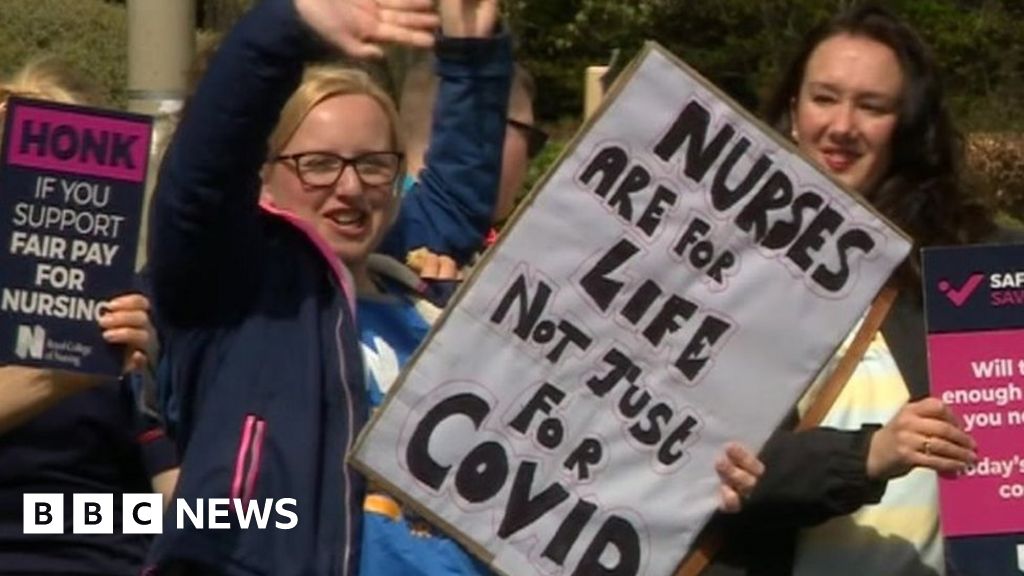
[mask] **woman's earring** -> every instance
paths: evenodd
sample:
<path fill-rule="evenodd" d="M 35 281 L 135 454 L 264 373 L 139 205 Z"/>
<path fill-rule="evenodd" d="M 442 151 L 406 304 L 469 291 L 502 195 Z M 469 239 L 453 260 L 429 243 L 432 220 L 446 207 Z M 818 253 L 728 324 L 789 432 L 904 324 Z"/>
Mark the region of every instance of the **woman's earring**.
<path fill-rule="evenodd" d="M 798 136 L 797 131 L 795 127 L 791 127 L 791 140 L 795 143 L 799 142 L 798 141 Z"/>

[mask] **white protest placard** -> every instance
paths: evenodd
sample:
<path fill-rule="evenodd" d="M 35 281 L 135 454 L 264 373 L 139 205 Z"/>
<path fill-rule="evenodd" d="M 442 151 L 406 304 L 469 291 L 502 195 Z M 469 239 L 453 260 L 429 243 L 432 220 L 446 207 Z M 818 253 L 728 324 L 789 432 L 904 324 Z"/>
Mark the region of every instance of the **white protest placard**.
<path fill-rule="evenodd" d="M 409 367 L 359 443 L 354 460 L 358 466 L 490 562 L 498 572 L 513 575 L 670 575 L 718 504 L 714 461 L 730 439 L 758 449 L 850 330 L 911 246 L 900 234 L 663 50 L 650 44 L 629 70 L 596 118 L 576 140 L 510 227 Z"/>

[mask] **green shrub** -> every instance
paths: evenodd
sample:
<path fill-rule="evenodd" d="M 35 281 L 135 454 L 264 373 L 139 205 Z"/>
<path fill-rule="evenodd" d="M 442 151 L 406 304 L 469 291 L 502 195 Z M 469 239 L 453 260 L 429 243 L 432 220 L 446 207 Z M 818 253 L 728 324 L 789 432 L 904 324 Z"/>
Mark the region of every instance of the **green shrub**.
<path fill-rule="evenodd" d="M 5 76 L 18 69 L 26 60 L 39 55 L 53 55 L 65 60 L 92 79 L 112 105 L 120 106 L 124 105 L 127 70 L 127 43 L 126 14 L 123 6 L 98 0 L 3 0 L 0 22 L 0 73 Z"/>

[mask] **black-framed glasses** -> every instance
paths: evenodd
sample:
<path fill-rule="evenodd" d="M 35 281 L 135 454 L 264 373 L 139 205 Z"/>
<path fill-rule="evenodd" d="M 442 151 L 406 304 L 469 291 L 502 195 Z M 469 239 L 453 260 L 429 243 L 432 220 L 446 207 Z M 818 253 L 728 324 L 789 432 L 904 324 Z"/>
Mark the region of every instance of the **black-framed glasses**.
<path fill-rule="evenodd" d="M 345 157 L 331 152 L 319 151 L 312 151 L 286 155 L 280 155 L 273 159 L 277 162 L 290 162 L 302 184 L 312 188 L 325 188 L 335 186 L 348 166 L 352 167 L 361 183 L 367 187 L 388 187 L 393 185 L 399 176 L 404 156 L 400 153 L 391 151 L 369 152 L 353 157 Z"/>
<path fill-rule="evenodd" d="M 545 146 L 550 136 L 535 125 L 529 124 L 511 118 L 507 118 L 507 124 L 523 133 L 527 141 L 527 152 L 530 159 L 535 158 Z"/>

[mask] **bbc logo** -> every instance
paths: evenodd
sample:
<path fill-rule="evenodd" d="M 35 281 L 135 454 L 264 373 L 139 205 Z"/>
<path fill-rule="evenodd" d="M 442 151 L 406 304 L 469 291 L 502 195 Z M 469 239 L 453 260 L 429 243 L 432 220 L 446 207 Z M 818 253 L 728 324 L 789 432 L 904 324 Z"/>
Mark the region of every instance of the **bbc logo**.
<path fill-rule="evenodd" d="M 114 534 L 114 494 L 92 494 L 73 494 L 71 516 L 73 534 Z M 25 493 L 23 497 L 23 534 L 63 534 L 65 530 L 64 494 Z M 120 534 L 158 534 L 162 532 L 163 503 L 161 494 L 122 494 Z"/>

